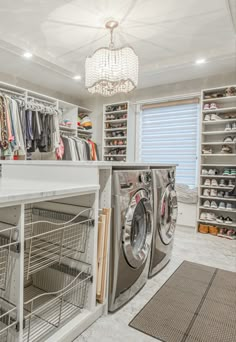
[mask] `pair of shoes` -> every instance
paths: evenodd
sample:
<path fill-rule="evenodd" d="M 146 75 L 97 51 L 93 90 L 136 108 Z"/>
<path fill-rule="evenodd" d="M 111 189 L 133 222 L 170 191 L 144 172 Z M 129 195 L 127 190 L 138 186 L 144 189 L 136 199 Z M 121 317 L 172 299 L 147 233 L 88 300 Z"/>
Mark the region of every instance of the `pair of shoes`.
<path fill-rule="evenodd" d="M 225 179 L 221 179 L 219 185 L 221 187 L 232 187 L 233 188 L 235 186 L 232 180 L 231 179 L 227 182 L 229 183 L 226 183 Z"/>
<path fill-rule="evenodd" d="M 207 227 L 209 228 L 209 233 L 212 235 L 217 236 L 219 231 L 219 228 L 215 226 L 211 226 Z"/>
<path fill-rule="evenodd" d="M 208 186 L 217 187 L 218 185 L 218 183 L 216 179 L 211 179 L 213 180 L 207 179 L 206 179 L 204 183 L 204 186 Z"/>
<path fill-rule="evenodd" d="M 232 123 L 234 124 L 227 123 L 225 129 L 225 131 L 233 131 L 231 130 L 236 131 L 236 122 Z"/>
<path fill-rule="evenodd" d="M 216 220 L 218 223 L 231 224 L 233 223 L 233 220 L 229 217 L 224 218 L 223 216 L 218 216 L 216 219 Z"/>
<path fill-rule="evenodd" d="M 217 191 L 214 189 L 204 189 L 203 194 L 203 196 L 210 197 L 217 197 Z"/>
<path fill-rule="evenodd" d="M 219 207 L 219 209 L 224 210 L 232 210 L 233 208 L 231 203 L 227 203 L 225 204 L 224 202 L 220 202 Z"/>
<path fill-rule="evenodd" d="M 204 121 L 219 121 L 223 119 L 218 115 L 214 113 L 215 114 L 206 114 L 204 117 Z"/>
<path fill-rule="evenodd" d="M 231 240 L 235 240 L 236 238 L 236 230 L 224 228 L 220 228 L 220 229 L 217 235 L 220 237 L 226 238 Z"/>
<path fill-rule="evenodd" d="M 198 230 L 200 233 L 204 234 L 208 234 L 209 233 L 209 229 L 208 225 L 200 224 Z"/>
<path fill-rule="evenodd" d="M 212 154 L 212 148 L 208 147 L 204 147 L 202 151 L 203 154 Z"/>
<path fill-rule="evenodd" d="M 224 169 L 223 174 L 223 176 L 229 176 L 227 175 L 232 176 L 236 176 L 236 169 Z"/>
<path fill-rule="evenodd" d="M 203 206 L 207 208 L 217 209 L 217 203 L 215 201 L 211 201 L 211 203 L 209 200 L 205 200 L 207 201 L 204 201 Z"/>
<path fill-rule="evenodd" d="M 215 169 L 211 169 L 207 170 L 208 169 L 202 169 L 202 175 L 217 175 L 218 173 L 219 172 Z"/>
<path fill-rule="evenodd" d="M 230 143 L 235 142 L 236 144 L 236 137 L 232 138 L 234 137 L 228 136 L 224 138 L 223 142 L 226 143 Z"/>
<path fill-rule="evenodd" d="M 206 110 L 210 110 L 217 109 L 220 107 L 215 103 L 209 103 L 211 104 L 208 103 L 206 104 L 205 104 L 203 109 Z"/>
<path fill-rule="evenodd" d="M 226 154 L 232 154 L 233 153 L 233 149 L 228 145 L 222 145 L 221 153 Z"/>
<path fill-rule="evenodd" d="M 216 217 L 215 213 L 207 212 L 201 212 L 200 216 L 200 220 L 205 221 L 216 221 Z"/>

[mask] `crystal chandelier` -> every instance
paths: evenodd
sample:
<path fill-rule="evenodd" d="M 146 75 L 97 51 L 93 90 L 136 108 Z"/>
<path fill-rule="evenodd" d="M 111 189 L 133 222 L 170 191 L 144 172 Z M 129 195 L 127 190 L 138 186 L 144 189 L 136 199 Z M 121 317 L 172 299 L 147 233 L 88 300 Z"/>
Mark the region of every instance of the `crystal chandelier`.
<path fill-rule="evenodd" d="M 113 31 L 118 25 L 118 21 L 108 21 L 105 26 L 110 30 L 111 38 L 109 47 L 100 48 L 94 52 L 92 56 L 86 58 L 85 67 L 85 85 L 89 92 L 93 94 L 97 93 L 106 96 L 111 96 L 118 93 L 126 93 L 130 92 L 137 87 L 138 79 L 138 57 L 132 48 L 130 47 L 115 48 L 113 40 Z"/>

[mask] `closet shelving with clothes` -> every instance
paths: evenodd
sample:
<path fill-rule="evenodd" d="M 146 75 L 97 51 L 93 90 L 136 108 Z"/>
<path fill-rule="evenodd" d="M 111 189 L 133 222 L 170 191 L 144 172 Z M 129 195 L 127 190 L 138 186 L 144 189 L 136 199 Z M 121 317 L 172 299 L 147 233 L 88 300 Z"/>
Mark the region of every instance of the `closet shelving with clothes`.
<path fill-rule="evenodd" d="M 134 129 L 134 110 L 132 104 L 129 102 L 120 102 L 118 103 L 107 104 L 103 106 L 103 149 L 102 147 L 103 155 L 103 160 L 110 161 L 134 161 L 134 142 L 135 138 Z"/>
<path fill-rule="evenodd" d="M 230 239 L 236 239 L 236 144 L 236 85 L 217 88 L 202 90 L 201 141 L 199 186 L 199 196 L 198 219 L 197 228 L 199 232 L 204 233 L 210 232 L 220 237 L 224 237 Z"/>
<path fill-rule="evenodd" d="M 0 82 L 0 123 L 1 127 L 0 148 L 0 153 L 1 159 L 55 159 L 78 160 L 97 160 L 98 156 L 94 151 L 94 143 L 91 139 L 91 135 L 84 135 L 77 131 L 78 119 L 78 113 L 82 112 L 87 114 L 91 112 L 89 109 L 41 94 L 12 85 Z M 79 141 L 80 146 L 84 145 L 83 150 L 80 147 L 80 154 L 77 152 L 76 147 L 72 147 L 74 152 L 63 158 L 66 149 L 63 142 L 63 138 L 68 139 L 68 136 L 73 136 L 74 141 Z M 86 129 L 81 126 L 81 131 Z M 90 138 L 89 142 L 83 142 L 88 139 Z"/>

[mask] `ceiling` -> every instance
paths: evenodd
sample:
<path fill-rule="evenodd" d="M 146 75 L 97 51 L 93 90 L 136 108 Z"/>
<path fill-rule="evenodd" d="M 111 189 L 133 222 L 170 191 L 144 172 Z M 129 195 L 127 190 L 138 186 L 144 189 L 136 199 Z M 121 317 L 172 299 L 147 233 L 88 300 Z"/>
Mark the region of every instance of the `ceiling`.
<path fill-rule="evenodd" d="M 97 48 L 109 45 L 109 34 L 104 27 L 105 22 L 112 18 L 119 21 L 120 25 L 115 31 L 115 46 L 131 45 L 139 56 L 140 64 L 139 88 L 197 78 L 225 72 L 235 71 L 236 48 L 235 44 L 236 24 L 236 1 L 218 0 L 178 0 L 83 0 L 0 0 L 0 30 L 1 34 L 0 49 L 0 71 L 26 80 L 69 95 L 82 97 L 88 95 L 84 87 L 84 65 L 86 56 L 91 55 Z M 33 53 L 32 60 L 26 60 L 21 57 L 22 52 L 27 50 Z M 194 63 L 197 58 L 207 58 L 207 64 L 198 65 Z M 78 74 L 82 76 L 81 81 L 73 81 L 73 76 Z"/>

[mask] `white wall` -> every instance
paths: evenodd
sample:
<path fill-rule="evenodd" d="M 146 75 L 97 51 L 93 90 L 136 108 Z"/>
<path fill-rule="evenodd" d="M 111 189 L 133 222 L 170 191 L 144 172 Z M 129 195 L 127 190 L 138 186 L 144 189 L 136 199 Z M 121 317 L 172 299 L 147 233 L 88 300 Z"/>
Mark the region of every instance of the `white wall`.
<path fill-rule="evenodd" d="M 234 73 L 230 73 L 228 74 L 222 74 L 211 77 L 197 79 L 175 83 L 162 85 L 154 87 L 142 89 L 138 89 L 128 95 L 122 95 L 110 97 L 94 96 L 89 96 L 82 99 L 81 105 L 89 108 L 93 110 L 91 117 L 93 122 L 94 130 L 94 134 L 93 138 L 97 143 L 101 153 L 102 135 L 102 116 L 103 104 L 108 103 L 117 102 L 127 100 L 133 102 L 168 96 L 172 96 L 177 95 L 199 92 L 203 89 L 217 86 L 235 84 L 236 80 Z"/>

